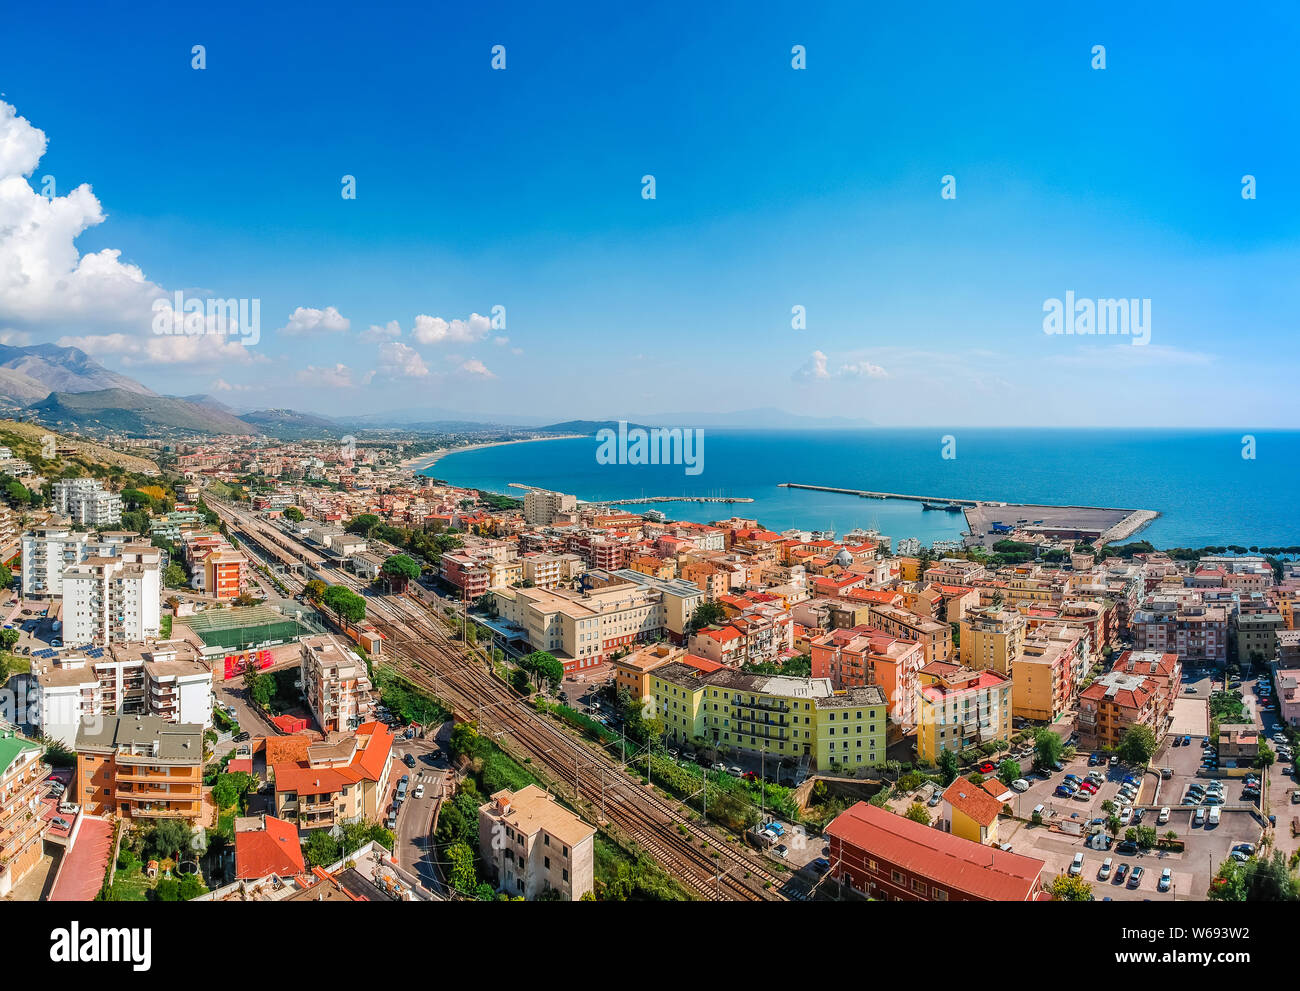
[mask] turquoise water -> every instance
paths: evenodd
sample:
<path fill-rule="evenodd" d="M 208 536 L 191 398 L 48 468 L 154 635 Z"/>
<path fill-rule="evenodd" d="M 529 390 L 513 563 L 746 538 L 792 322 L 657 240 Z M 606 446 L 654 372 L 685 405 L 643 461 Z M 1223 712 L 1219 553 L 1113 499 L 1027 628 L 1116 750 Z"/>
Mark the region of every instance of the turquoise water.
<path fill-rule="evenodd" d="M 1255 459 L 1243 459 L 1243 431 L 1093 430 L 971 430 L 954 432 L 956 458 L 941 457 L 944 431 L 935 428 L 860 431 L 705 431 L 703 472 L 689 477 L 682 466 L 599 464 L 595 437 L 502 446 L 448 455 L 426 472 L 452 483 L 519 495 L 507 483 L 518 482 L 573 493 L 585 500 L 635 498 L 652 495 L 721 495 L 753 497 L 751 505 L 675 503 L 656 506 L 672 518 L 702 522 L 735 516 L 755 517 L 773 530 L 876 528 L 896 539 L 914 536 L 924 541 L 957 537 L 964 526 L 963 515 L 923 511 L 918 502 L 879 500 L 777 487 L 783 481 L 956 498 L 1156 510 L 1162 515 L 1138 536 L 1162 547 L 1237 543 L 1263 546 L 1300 544 L 1297 503 L 1300 474 L 1300 432 L 1255 432 Z"/>

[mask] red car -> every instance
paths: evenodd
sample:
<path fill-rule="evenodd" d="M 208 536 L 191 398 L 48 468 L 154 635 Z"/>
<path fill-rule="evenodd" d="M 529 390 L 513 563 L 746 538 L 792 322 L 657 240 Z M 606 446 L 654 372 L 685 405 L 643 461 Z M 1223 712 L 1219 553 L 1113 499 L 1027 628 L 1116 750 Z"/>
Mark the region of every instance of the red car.
<path fill-rule="evenodd" d="M 991 762 L 987 761 L 978 766 L 978 771 L 982 774 L 991 774 L 995 772 L 996 766 Z"/>
<path fill-rule="evenodd" d="M 1080 785 L 1081 789 L 1091 794 L 1095 794 L 1098 790 L 1098 786 L 1092 782 L 1086 780 Z"/>

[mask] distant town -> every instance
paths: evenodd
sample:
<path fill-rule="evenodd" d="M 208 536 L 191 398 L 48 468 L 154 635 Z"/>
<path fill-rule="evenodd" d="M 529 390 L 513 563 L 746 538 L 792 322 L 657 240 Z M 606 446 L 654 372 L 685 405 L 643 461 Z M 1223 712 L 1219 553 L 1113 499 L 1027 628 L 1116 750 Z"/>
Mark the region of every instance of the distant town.
<path fill-rule="evenodd" d="M 464 447 L 532 438 L 482 432 L 286 440 L 260 435 L 143 438 L 102 432 L 93 440 L 0 421 L 1 573 L 0 899 L 24 901 L 285 901 L 646 900 L 805 901 L 1294 900 L 1300 896 L 1300 793 L 1293 760 L 1300 715 L 1299 547 L 1158 548 L 1135 538 L 1151 511 L 935 503 L 967 514 L 968 538 L 925 545 L 910 535 L 767 528 L 757 517 L 675 522 L 669 500 L 652 509 L 528 486 L 507 495 L 447 484 L 436 477 L 438 456 Z"/>

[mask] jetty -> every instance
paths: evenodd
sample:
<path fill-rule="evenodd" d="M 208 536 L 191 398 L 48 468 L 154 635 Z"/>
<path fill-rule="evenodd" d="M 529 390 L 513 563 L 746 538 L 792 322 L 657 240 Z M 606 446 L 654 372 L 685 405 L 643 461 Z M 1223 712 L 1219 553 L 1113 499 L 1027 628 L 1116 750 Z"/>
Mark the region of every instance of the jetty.
<path fill-rule="evenodd" d="M 635 505 L 680 502 L 703 503 L 718 503 L 733 504 L 754 502 L 753 497 L 744 497 L 717 495 L 683 495 L 644 496 L 636 498 L 577 500 L 584 505 Z M 510 482 L 507 487 L 515 489 L 549 491 L 537 486 L 516 482 Z"/>
<path fill-rule="evenodd" d="M 892 499 L 924 502 L 939 505 L 977 506 L 981 503 L 977 500 L 963 499 L 945 496 L 921 495 L 853 489 L 800 483 L 779 483 L 779 487 L 819 491 L 857 496 L 865 498 Z"/>

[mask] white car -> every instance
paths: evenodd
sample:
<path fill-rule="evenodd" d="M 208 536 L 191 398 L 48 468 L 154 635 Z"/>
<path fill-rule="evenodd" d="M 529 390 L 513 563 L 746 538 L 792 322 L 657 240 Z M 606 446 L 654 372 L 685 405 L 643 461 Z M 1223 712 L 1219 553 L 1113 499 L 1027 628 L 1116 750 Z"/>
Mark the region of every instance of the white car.
<path fill-rule="evenodd" d="M 1169 807 L 1162 807 L 1159 812 L 1157 822 L 1158 826 L 1167 823 L 1170 817 L 1171 811 Z"/>
<path fill-rule="evenodd" d="M 1079 876 L 1082 872 L 1084 861 L 1084 853 L 1076 853 L 1070 866 L 1068 873 L 1072 876 Z"/>
<path fill-rule="evenodd" d="M 1122 811 L 1120 817 L 1122 825 L 1127 825 L 1131 822 L 1133 814 L 1133 810 L 1131 807 L 1125 806 Z"/>
<path fill-rule="evenodd" d="M 1022 778 L 1018 778 L 1011 783 L 1011 787 L 1018 792 L 1024 792 L 1028 790 L 1031 784 L 1026 780 Z"/>
<path fill-rule="evenodd" d="M 414 791 L 413 796 L 414 799 L 419 799 L 423 798 L 424 794 L 424 784 L 419 784 Z"/>

